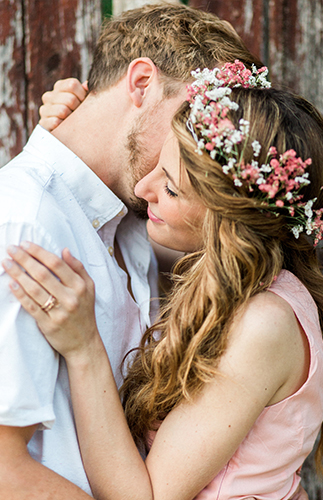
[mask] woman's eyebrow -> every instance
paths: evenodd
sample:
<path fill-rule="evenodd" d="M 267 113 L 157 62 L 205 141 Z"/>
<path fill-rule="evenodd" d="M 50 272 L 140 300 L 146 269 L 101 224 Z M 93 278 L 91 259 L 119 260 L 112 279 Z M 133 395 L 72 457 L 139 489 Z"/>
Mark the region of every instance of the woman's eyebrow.
<path fill-rule="evenodd" d="M 162 169 L 165 173 L 166 177 L 170 180 L 176 189 L 179 190 L 179 189 L 175 182 L 173 178 L 167 171 L 163 166 Z"/>

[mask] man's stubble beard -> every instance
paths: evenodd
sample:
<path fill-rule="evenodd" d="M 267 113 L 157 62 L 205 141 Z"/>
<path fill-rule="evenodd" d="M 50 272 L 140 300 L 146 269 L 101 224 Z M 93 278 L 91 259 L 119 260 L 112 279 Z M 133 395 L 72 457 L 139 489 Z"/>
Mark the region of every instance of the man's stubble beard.
<path fill-rule="evenodd" d="M 149 130 L 150 126 L 154 126 L 153 121 L 149 118 L 154 115 L 154 113 L 158 111 L 158 104 L 149 112 L 145 112 L 137 121 L 128 135 L 127 139 L 126 148 L 128 152 L 128 163 L 127 168 L 131 184 L 131 193 L 128 204 L 138 218 L 146 220 L 148 219 L 147 209 L 148 205 L 147 201 L 141 198 L 136 197 L 134 193 L 135 185 L 146 175 L 151 171 L 158 162 L 158 158 L 152 158 L 148 149 L 143 143 L 141 138 L 144 136 L 145 132 Z"/>
<path fill-rule="evenodd" d="M 148 219 L 147 210 L 148 205 L 147 201 L 142 198 L 138 198 L 134 193 L 134 189 L 137 183 L 144 177 L 146 170 L 143 165 L 144 159 L 143 147 L 139 140 L 140 131 L 136 125 L 129 134 L 127 140 L 126 148 L 129 154 L 128 159 L 128 168 L 131 187 L 131 194 L 129 198 L 129 207 L 139 219 Z"/>

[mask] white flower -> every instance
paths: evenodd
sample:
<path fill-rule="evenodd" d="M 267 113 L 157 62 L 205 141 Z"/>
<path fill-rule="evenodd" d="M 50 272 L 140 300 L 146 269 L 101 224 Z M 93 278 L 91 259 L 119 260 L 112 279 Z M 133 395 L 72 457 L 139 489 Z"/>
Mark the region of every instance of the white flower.
<path fill-rule="evenodd" d="M 219 101 L 219 103 L 223 108 L 226 107 L 227 107 L 232 110 L 236 111 L 239 107 L 237 103 L 233 101 L 226 95 Z"/>
<path fill-rule="evenodd" d="M 249 82 L 250 86 L 255 87 L 257 86 L 257 82 L 255 76 L 250 76 L 249 78 Z"/>
<path fill-rule="evenodd" d="M 223 145 L 223 142 L 221 136 L 216 136 L 214 140 L 214 145 L 215 143 L 216 148 L 220 149 Z"/>
<path fill-rule="evenodd" d="M 229 158 L 228 162 L 228 166 L 230 169 L 234 168 L 234 166 L 236 163 L 236 159 L 231 157 L 232 158 Z"/>
<path fill-rule="evenodd" d="M 306 177 L 307 177 L 305 173 L 303 176 L 299 176 L 295 177 L 294 181 L 300 183 L 298 184 L 306 185 L 310 184 L 310 180 L 307 179 Z"/>
<path fill-rule="evenodd" d="M 304 208 L 305 215 L 309 218 L 312 218 L 313 214 L 312 208 L 313 204 L 313 200 L 309 200 L 306 204 Z"/>
<path fill-rule="evenodd" d="M 254 141 L 253 141 L 251 145 L 254 151 L 254 155 L 255 157 L 259 156 L 260 150 L 261 152 L 261 147 L 260 143 L 256 140 Z"/>
<path fill-rule="evenodd" d="M 306 232 L 307 235 L 311 235 L 313 231 L 313 224 L 311 218 L 309 218 L 306 222 L 306 228 L 305 226 Z"/>
<path fill-rule="evenodd" d="M 251 161 L 251 166 L 254 168 L 258 169 L 258 162 L 254 160 Z"/>
<path fill-rule="evenodd" d="M 198 95 L 197 95 L 194 100 L 194 102 L 195 103 L 191 104 L 191 109 L 190 118 L 193 124 L 196 123 L 196 115 L 199 111 L 203 111 L 204 109 L 203 100 L 202 96 Z"/>
<path fill-rule="evenodd" d="M 262 176 L 260 176 L 256 181 L 256 183 L 257 185 L 266 184 L 266 181 L 264 177 Z"/>
<path fill-rule="evenodd" d="M 212 149 L 214 150 L 210 151 L 210 155 L 211 159 L 215 160 L 213 159 L 215 159 L 217 153 L 216 149 Z"/>
<path fill-rule="evenodd" d="M 230 140 L 232 143 L 233 144 L 237 144 L 241 142 L 243 138 L 242 135 L 241 131 L 235 130 L 231 131 L 230 132 Z"/>
<path fill-rule="evenodd" d="M 230 139 L 225 139 L 224 144 L 224 151 L 227 153 L 231 153 L 232 151 L 232 149 L 234 145 L 231 141 Z"/>
<path fill-rule="evenodd" d="M 243 119 L 240 119 L 239 122 L 239 129 L 243 135 L 248 135 L 249 131 L 249 125 L 250 125 L 248 121 Z"/>
<path fill-rule="evenodd" d="M 303 227 L 300 225 L 292 227 L 292 231 L 294 235 L 294 236 L 297 240 L 299 238 L 299 234 L 303 231 Z"/>
<path fill-rule="evenodd" d="M 223 167 L 222 165 L 222 170 L 224 173 L 224 174 L 228 175 L 231 168 L 229 165 L 224 165 Z"/>
<path fill-rule="evenodd" d="M 236 178 L 235 180 L 234 178 L 234 185 L 238 187 L 241 187 L 243 185 L 241 181 L 240 180 Z"/>
<path fill-rule="evenodd" d="M 266 173 L 271 173 L 272 169 L 272 167 L 268 164 L 264 164 L 260 167 L 260 171 Z"/>
<path fill-rule="evenodd" d="M 292 199 L 293 197 L 292 193 L 290 191 L 286 193 L 286 200 L 288 201 Z"/>
<path fill-rule="evenodd" d="M 203 139 L 200 139 L 197 144 L 198 149 L 204 149 L 205 145 L 205 143 Z"/>
<path fill-rule="evenodd" d="M 206 98 L 207 96 L 210 100 L 214 100 L 215 101 L 221 99 L 225 96 L 230 95 L 232 91 L 230 88 L 226 87 L 218 87 L 220 88 L 215 88 L 211 90 L 205 92 Z M 229 100 L 231 104 L 231 100 L 229 98 Z"/>
<path fill-rule="evenodd" d="M 214 70 L 209 70 L 208 68 L 204 68 L 202 71 L 198 68 L 197 70 L 191 72 L 191 74 L 196 80 L 193 82 L 192 86 L 197 89 L 206 82 L 213 84 L 217 86 L 223 85 L 224 82 L 216 77 L 216 75 L 219 71 L 218 67 L 213 69 Z"/>

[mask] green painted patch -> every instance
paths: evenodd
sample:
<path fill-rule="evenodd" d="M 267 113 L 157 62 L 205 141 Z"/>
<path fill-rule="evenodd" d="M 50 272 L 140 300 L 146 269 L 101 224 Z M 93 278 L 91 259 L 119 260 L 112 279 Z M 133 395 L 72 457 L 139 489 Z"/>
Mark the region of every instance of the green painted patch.
<path fill-rule="evenodd" d="M 108 17 L 112 15 L 112 8 L 113 0 L 101 0 L 102 10 L 102 14 L 103 18 Z"/>

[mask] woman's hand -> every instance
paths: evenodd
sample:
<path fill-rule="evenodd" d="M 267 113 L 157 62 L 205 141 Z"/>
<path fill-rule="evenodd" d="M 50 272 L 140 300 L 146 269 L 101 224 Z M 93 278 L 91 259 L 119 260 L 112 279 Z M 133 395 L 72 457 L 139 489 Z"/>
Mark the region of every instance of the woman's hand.
<path fill-rule="evenodd" d="M 76 354 L 85 353 L 90 349 L 91 343 L 99 338 L 94 314 L 95 292 L 94 283 L 85 270 L 81 262 L 74 258 L 67 248 L 62 251 L 62 259 L 33 243 L 23 242 L 20 247 L 12 246 L 7 249 L 12 260 L 6 258 L 2 264 L 7 273 L 11 276 L 12 280 L 9 285 L 12 292 L 19 301 L 24 309 L 35 319 L 40 329 L 50 344 L 61 354 L 66 358 L 71 358 Z"/>
<path fill-rule="evenodd" d="M 78 107 L 85 98 L 88 92 L 87 82 L 82 83 L 75 78 L 69 78 L 62 80 L 58 80 L 55 84 L 52 91 L 49 91 L 43 94 L 42 99 L 43 105 L 39 108 L 40 119 L 39 124 L 49 131 L 53 130 L 68 116 Z"/>

